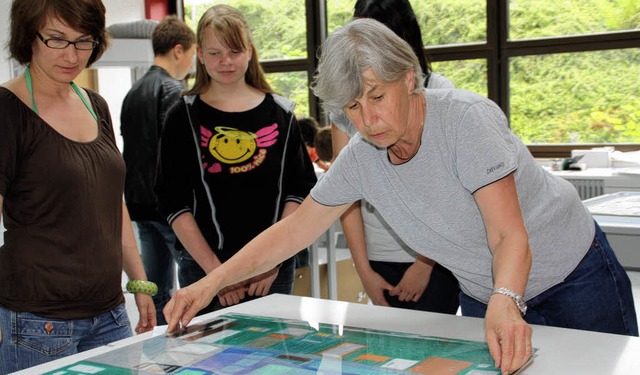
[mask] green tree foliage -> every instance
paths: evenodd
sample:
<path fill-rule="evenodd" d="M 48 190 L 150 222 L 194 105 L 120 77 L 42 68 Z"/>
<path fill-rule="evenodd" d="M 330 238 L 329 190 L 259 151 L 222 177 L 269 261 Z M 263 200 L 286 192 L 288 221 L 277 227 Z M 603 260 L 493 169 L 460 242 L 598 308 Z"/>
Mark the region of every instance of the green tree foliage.
<path fill-rule="evenodd" d="M 580 133 L 580 142 L 609 142 L 613 143 L 628 142 L 640 142 L 640 129 L 637 122 L 637 114 L 640 109 L 640 92 L 638 86 L 640 75 L 640 50 L 636 49 L 618 50 L 550 55 L 515 58 L 511 60 L 511 123 L 514 130 L 526 143 L 556 143 L 569 142 L 569 133 Z"/>
<path fill-rule="evenodd" d="M 511 117 L 512 128 L 526 143 L 562 143 L 570 141 L 569 134 L 579 134 L 579 142 L 602 143 L 640 142 L 640 129 L 638 125 L 638 113 L 640 109 L 640 48 L 630 49 L 523 57 L 510 59 Z M 510 39 L 517 39 L 584 34 L 640 28 L 640 2 L 627 0 L 540 1 L 510 0 Z"/>
<path fill-rule="evenodd" d="M 459 0 L 453 1 L 441 0 L 431 1 L 433 0 L 421 1 L 414 0 L 410 2 L 417 16 L 418 21 L 421 27 L 423 42 L 428 46 L 482 42 L 486 41 L 486 4 L 484 0 Z"/>
<path fill-rule="evenodd" d="M 534 38 L 552 36 L 587 34 L 597 32 L 616 31 L 640 28 L 640 3 L 636 0 L 584 0 L 566 1 L 546 0 L 542 1 L 520 0 L 509 0 L 510 39 Z"/>
<path fill-rule="evenodd" d="M 197 2 L 197 5 L 189 5 L 188 0 L 185 0 L 185 12 L 188 24 L 196 31 L 198 21 L 204 12 L 212 5 L 218 3 L 226 3 L 242 12 L 250 25 L 252 36 L 261 60 L 289 58 L 306 57 L 306 41 L 305 2 L 298 0 L 294 1 L 278 0 L 246 0 L 212 1 L 208 3 Z"/>
<path fill-rule="evenodd" d="M 431 63 L 432 71 L 443 74 L 455 84 L 457 88 L 461 88 L 479 93 L 484 96 L 488 96 L 487 87 L 488 85 L 486 72 L 487 70 L 486 61 L 479 59 L 473 60 L 461 60 L 437 62 Z"/>

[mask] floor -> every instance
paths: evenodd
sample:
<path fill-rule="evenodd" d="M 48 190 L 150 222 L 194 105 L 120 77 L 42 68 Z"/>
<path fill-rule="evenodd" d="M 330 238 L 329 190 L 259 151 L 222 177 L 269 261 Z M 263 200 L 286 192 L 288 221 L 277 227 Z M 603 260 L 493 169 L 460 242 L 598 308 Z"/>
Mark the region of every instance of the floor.
<path fill-rule="evenodd" d="M 631 280 L 633 290 L 635 305 L 636 313 L 638 317 L 638 321 L 640 321 L 640 272 L 634 271 L 628 271 L 629 276 Z M 132 324 L 132 329 L 135 329 L 138 319 L 138 315 L 133 296 L 129 293 L 125 293 L 127 310 Z"/>

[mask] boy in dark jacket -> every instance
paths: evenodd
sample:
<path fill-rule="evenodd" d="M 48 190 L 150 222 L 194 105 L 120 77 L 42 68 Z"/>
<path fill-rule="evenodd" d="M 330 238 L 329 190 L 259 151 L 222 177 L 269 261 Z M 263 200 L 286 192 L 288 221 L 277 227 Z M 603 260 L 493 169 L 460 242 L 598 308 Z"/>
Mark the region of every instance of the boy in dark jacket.
<path fill-rule="evenodd" d="M 125 184 L 125 200 L 132 219 L 136 224 L 143 264 L 149 280 L 154 281 L 158 286 L 158 293 L 153 297 L 159 325 L 165 324 L 162 312 L 163 307 L 170 298 L 175 281 L 175 268 L 174 257 L 178 257 L 175 235 L 169 225 L 156 211 L 156 198 L 153 188 L 154 187 L 158 145 L 167 110 L 180 98 L 181 91 L 185 88 L 182 82 L 192 67 L 196 50 L 194 32 L 182 21 L 175 16 L 168 16 L 157 25 L 152 34 L 152 43 L 154 54 L 153 64 L 143 77 L 136 82 L 128 93 L 123 102 L 121 114 L 121 130 L 124 143 L 123 155 L 127 168 Z"/>

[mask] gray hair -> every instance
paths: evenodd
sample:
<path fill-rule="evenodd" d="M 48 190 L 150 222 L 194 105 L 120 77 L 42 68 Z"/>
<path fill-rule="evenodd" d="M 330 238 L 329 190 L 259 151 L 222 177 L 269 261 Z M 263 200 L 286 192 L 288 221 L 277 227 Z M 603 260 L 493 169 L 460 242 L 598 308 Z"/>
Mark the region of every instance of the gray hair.
<path fill-rule="evenodd" d="M 422 90 L 424 86 L 424 77 L 418 59 L 410 45 L 383 24 L 373 19 L 363 18 L 353 20 L 330 35 L 322 45 L 319 52 L 319 65 L 311 87 L 314 93 L 322 102 L 323 108 L 326 113 L 338 113 L 349 101 L 362 95 L 364 86 L 363 74 L 367 69 L 372 69 L 378 79 L 385 83 L 392 83 L 400 80 L 412 69 L 415 73 L 414 93 Z"/>

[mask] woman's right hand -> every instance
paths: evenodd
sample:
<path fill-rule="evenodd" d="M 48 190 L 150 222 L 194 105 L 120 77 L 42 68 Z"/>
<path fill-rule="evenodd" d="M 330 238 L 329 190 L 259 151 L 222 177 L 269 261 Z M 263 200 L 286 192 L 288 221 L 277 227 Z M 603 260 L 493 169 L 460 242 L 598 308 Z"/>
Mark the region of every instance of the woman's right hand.
<path fill-rule="evenodd" d="M 532 336 L 533 330 L 522 317 L 511 297 L 498 294 L 494 294 L 490 298 L 487 308 L 485 318 L 485 336 L 489 349 L 491 355 L 495 362 L 495 366 L 500 369 L 502 374 L 510 374 L 516 371 L 526 364 L 533 353 Z"/>
<path fill-rule="evenodd" d="M 215 286 L 208 285 L 206 277 L 197 282 L 177 291 L 163 309 L 163 313 L 168 324 L 167 332 L 171 332 L 182 327 L 187 326 L 200 310 L 209 305 L 218 290 Z"/>

